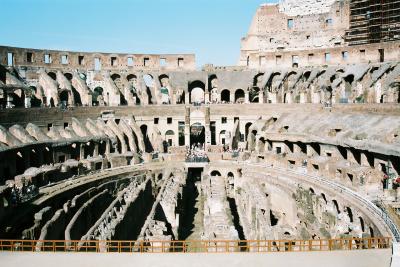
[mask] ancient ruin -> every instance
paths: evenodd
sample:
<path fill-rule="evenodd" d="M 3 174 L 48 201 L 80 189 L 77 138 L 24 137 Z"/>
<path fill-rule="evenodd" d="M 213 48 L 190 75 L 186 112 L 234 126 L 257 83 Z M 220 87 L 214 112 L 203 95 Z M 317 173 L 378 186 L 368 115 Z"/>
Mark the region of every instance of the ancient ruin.
<path fill-rule="evenodd" d="M 202 70 L 196 70 L 195 56 L 191 54 L 163 55 L 111 54 L 46 50 L 0 46 L 0 213 L 0 239 L 66 240 L 68 246 L 82 247 L 91 240 L 127 240 L 164 242 L 171 245 L 173 240 L 230 240 L 241 244 L 249 240 L 306 240 L 387 237 L 400 241 L 400 34 L 400 18 L 388 9 L 400 9 L 400 1 L 390 0 L 377 11 L 367 8 L 374 1 L 342 0 L 283 0 L 277 4 L 264 4 L 258 8 L 246 37 L 242 39 L 241 55 L 238 66 L 203 66 Z M 100 243 L 98 250 L 107 252 L 107 243 Z M 36 251 L 43 249 L 45 242 L 35 244 Z M 168 251 L 172 246 L 164 245 L 158 251 Z M 373 22 L 375 17 L 383 18 L 377 23 Z"/>

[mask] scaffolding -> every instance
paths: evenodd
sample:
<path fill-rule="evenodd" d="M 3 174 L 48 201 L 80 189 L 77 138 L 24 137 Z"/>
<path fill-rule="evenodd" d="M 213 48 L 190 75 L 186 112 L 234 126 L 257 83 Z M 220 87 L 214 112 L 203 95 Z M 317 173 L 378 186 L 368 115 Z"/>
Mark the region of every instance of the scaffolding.
<path fill-rule="evenodd" d="M 386 42 L 400 40 L 400 0 L 350 0 L 350 27 L 346 34 L 346 41 L 351 45 L 356 45 L 374 43 Z"/>

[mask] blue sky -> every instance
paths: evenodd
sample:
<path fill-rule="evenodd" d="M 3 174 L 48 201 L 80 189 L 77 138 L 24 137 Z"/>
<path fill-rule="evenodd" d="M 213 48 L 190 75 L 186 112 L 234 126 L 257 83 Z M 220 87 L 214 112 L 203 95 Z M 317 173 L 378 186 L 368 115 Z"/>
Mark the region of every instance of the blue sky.
<path fill-rule="evenodd" d="M 212 63 L 216 65 L 235 65 L 238 61 L 240 50 L 240 40 L 246 33 L 250 25 L 251 20 L 258 6 L 266 2 L 277 2 L 275 0 L 125 0 L 0 0 L 1 15 L 0 20 L 0 45 L 81 51 L 144 53 L 196 53 L 198 66 L 208 63 Z"/>

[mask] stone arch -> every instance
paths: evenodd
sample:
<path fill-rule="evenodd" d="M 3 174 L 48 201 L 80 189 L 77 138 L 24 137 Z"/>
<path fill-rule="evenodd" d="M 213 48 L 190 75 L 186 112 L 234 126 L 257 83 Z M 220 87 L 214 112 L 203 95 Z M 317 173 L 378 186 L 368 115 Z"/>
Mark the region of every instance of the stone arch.
<path fill-rule="evenodd" d="M 137 79 L 137 76 L 134 74 L 129 74 L 126 76 L 126 80 L 129 82 L 131 82 L 136 79 Z"/>
<path fill-rule="evenodd" d="M 165 136 L 165 140 L 168 145 L 168 146 L 172 146 L 175 145 L 174 138 L 175 140 L 175 134 L 173 130 L 168 130 L 167 132 L 166 130 Z"/>
<path fill-rule="evenodd" d="M 192 124 L 190 128 L 190 146 L 195 145 L 197 146 L 198 144 L 203 145 L 205 144 L 205 128 L 203 124 L 199 122 L 196 122 Z"/>
<path fill-rule="evenodd" d="M 225 89 L 221 91 L 221 103 L 230 103 L 230 91 L 227 89 Z"/>
<path fill-rule="evenodd" d="M 354 76 L 355 75 L 351 74 L 344 77 L 345 90 L 344 94 L 344 98 L 349 99 L 352 93 L 352 87 L 354 80 Z"/>
<path fill-rule="evenodd" d="M 219 143 L 220 145 L 224 145 L 228 143 L 228 141 L 226 137 L 226 132 L 227 131 L 223 130 L 221 132 L 220 130 L 219 137 Z"/>
<path fill-rule="evenodd" d="M 7 97 L 12 98 L 12 104 L 16 107 L 22 107 L 24 106 L 24 102 L 25 94 L 24 90 L 20 89 L 18 89 L 11 92 L 10 91 L 7 95 Z"/>
<path fill-rule="evenodd" d="M 350 222 L 353 222 L 354 217 L 353 219 L 353 213 L 350 207 L 346 207 L 346 212 L 350 220 Z"/>
<path fill-rule="evenodd" d="M 253 123 L 249 122 L 245 124 L 245 139 L 247 142 L 250 127 L 253 125 L 251 124 Z"/>
<path fill-rule="evenodd" d="M 50 76 L 55 82 L 57 80 L 57 76 L 55 72 L 48 72 L 47 75 Z"/>
<path fill-rule="evenodd" d="M 37 98 L 37 88 L 35 86 L 31 86 L 29 87 L 31 90 L 31 107 L 40 107 L 42 104 L 42 99 Z"/>
<path fill-rule="evenodd" d="M 210 172 L 210 176 L 221 176 L 221 175 L 220 171 L 216 170 L 214 170 Z"/>
<path fill-rule="evenodd" d="M 253 79 L 253 86 L 255 87 L 259 87 L 260 89 L 260 84 L 261 80 L 260 82 L 260 77 L 263 77 L 264 73 L 259 73 L 255 75 Z"/>
<path fill-rule="evenodd" d="M 302 76 L 304 83 L 306 80 L 307 82 L 311 74 L 311 71 L 305 71 Z"/>
<path fill-rule="evenodd" d="M 169 80 L 169 76 L 166 74 L 162 74 L 158 77 L 159 79 L 159 81 L 162 86 L 163 83 L 166 79 Z"/>
<path fill-rule="evenodd" d="M 328 202 L 326 196 L 324 193 L 321 193 L 321 196 L 327 205 Z"/>
<path fill-rule="evenodd" d="M 197 80 L 192 82 L 189 84 L 188 92 L 189 90 L 189 102 L 192 103 L 204 103 L 205 97 L 205 84 L 201 81 Z"/>
<path fill-rule="evenodd" d="M 154 150 L 150 141 L 148 134 L 148 128 L 146 124 L 144 124 L 140 126 L 140 129 L 142 133 L 145 146 L 145 152 L 152 152 Z"/>
<path fill-rule="evenodd" d="M 217 88 L 219 86 L 216 83 L 218 82 L 218 78 L 216 74 L 211 74 L 208 79 L 208 89 L 210 93 L 213 88 Z"/>
<path fill-rule="evenodd" d="M 100 98 L 105 99 L 104 98 L 103 94 L 104 90 L 102 87 L 99 86 L 95 88 L 94 89 L 92 93 L 92 103 L 93 105 L 97 105 L 101 104 L 98 102 L 102 99 Z M 100 96 L 102 97 L 99 98 L 99 96 Z"/>
<path fill-rule="evenodd" d="M 372 227 L 369 227 L 369 229 L 370 237 L 374 237 L 374 231 Z"/>
<path fill-rule="evenodd" d="M 153 87 L 154 85 L 154 79 L 152 75 L 150 74 L 145 74 L 144 76 L 143 74 L 143 79 L 146 86 L 149 87 Z"/>
<path fill-rule="evenodd" d="M 335 208 L 337 213 L 340 214 L 340 210 L 339 205 L 337 201 L 338 200 L 333 199 L 332 202 Z"/>
<path fill-rule="evenodd" d="M 60 102 L 61 104 L 67 106 L 70 104 L 71 100 L 71 92 L 67 90 L 62 90 L 58 92 L 60 93 L 59 94 Z"/>
<path fill-rule="evenodd" d="M 68 73 L 64 73 L 64 75 L 67 79 L 67 80 L 71 81 L 73 79 L 73 75 L 72 74 L 67 72 Z"/>
<path fill-rule="evenodd" d="M 245 101 L 245 93 L 243 89 L 237 89 L 235 92 L 235 103 L 244 103 Z"/>
<path fill-rule="evenodd" d="M 365 223 L 362 217 L 360 215 L 359 219 L 360 225 L 362 232 L 365 232 Z"/>
<path fill-rule="evenodd" d="M 152 103 L 152 91 L 150 91 L 154 88 L 155 84 L 154 77 L 150 74 L 146 74 L 142 76 L 146 87 L 146 91 L 148 98 L 148 103 Z"/>

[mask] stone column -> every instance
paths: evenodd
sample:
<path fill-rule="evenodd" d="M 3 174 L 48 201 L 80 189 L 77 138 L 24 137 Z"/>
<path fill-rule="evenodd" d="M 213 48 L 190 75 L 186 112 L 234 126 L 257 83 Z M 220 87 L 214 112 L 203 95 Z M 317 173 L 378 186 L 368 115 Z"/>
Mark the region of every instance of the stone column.
<path fill-rule="evenodd" d="M 306 93 L 305 92 L 301 92 L 300 95 L 300 103 L 302 104 L 306 103 Z"/>
<path fill-rule="evenodd" d="M 24 101 L 25 107 L 26 108 L 31 108 L 31 97 L 26 96 Z"/>
<path fill-rule="evenodd" d="M 245 102 L 246 104 L 250 102 L 249 99 L 249 93 L 247 90 L 245 93 Z"/>
<path fill-rule="evenodd" d="M 231 103 L 235 103 L 235 93 L 231 91 L 230 94 L 230 101 Z"/>
<path fill-rule="evenodd" d="M 262 104 L 264 103 L 264 94 L 263 90 L 260 90 L 259 93 L 259 103 Z"/>
<path fill-rule="evenodd" d="M 96 143 L 94 145 L 93 157 L 97 157 L 99 154 L 99 145 L 100 144 Z"/>
<path fill-rule="evenodd" d="M 190 104 L 190 92 L 189 91 L 185 91 L 185 103 L 186 105 Z"/>
<path fill-rule="evenodd" d="M 105 154 L 109 154 L 110 152 L 110 142 L 112 141 L 108 140 L 107 139 L 106 144 Z"/>
<path fill-rule="evenodd" d="M 207 146 L 211 145 L 211 137 L 210 120 L 210 107 L 207 107 L 205 111 L 205 143 L 204 145 L 206 150 Z"/>
<path fill-rule="evenodd" d="M 191 147 L 190 146 L 190 106 L 186 106 L 185 109 L 185 146 Z M 185 97 L 186 99 L 186 94 Z"/>
<path fill-rule="evenodd" d="M 81 143 L 80 146 L 80 160 L 84 159 L 85 158 L 84 155 L 85 154 L 84 151 L 84 147 L 85 145 Z"/>
<path fill-rule="evenodd" d="M 7 102 L 6 104 L 6 108 L 13 108 L 14 106 L 12 102 L 13 102 L 13 98 L 12 95 L 8 94 L 4 94 L 6 95 Z"/>

